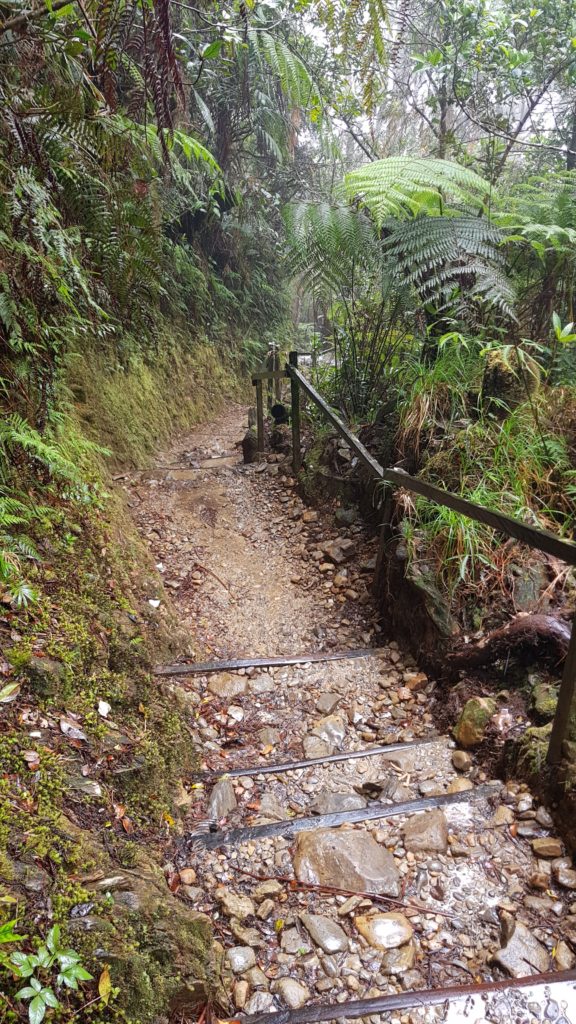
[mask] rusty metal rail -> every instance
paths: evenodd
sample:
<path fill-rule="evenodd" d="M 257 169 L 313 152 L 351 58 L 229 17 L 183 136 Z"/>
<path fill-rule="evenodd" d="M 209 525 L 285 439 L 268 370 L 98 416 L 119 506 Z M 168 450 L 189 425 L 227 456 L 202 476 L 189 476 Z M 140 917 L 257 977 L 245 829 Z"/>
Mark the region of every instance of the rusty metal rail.
<path fill-rule="evenodd" d="M 437 742 L 443 738 L 435 735 L 425 739 L 392 743 L 350 751 L 345 751 L 321 757 L 269 764 L 265 762 L 256 766 L 226 770 L 222 769 L 207 770 L 191 773 L 194 779 L 214 780 L 239 778 L 256 775 L 279 774 L 346 761 L 361 759 L 432 744 Z"/>
<path fill-rule="evenodd" d="M 378 656 L 380 648 L 362 648 L 339 651 L 323 651 L 291 656 L 281 656 L 244 658 L 198 663 L 189 663 L 183 662 L 165 666 L 157 666 L 154 670 L 155 675 L 163 676 L 211 674 L 226 671 L 235 671 L 239 669 L 277 667 L 341 660 L 350 660 L 372 656 Z"/>
<path fill-rule="evenodd" d="M 222 846 L 251 842 L 258 839 L 291 836 L 301 832 L 324 828 L 332 828 L 347 824 L 354 824 L 387 819 L 460 803 L 474 802 L 499 796 L 500 787 L 487 784 L 466 791 L 421 798 L 399 803 L 382 804 L 346 811 L 336 812 L 310 817 L 294 818 L 258 825 L 228 830 L 203 833 L 192 833 L 190 837 L 194 842 L 208 849 L 216 849 Z"/>
<path fill-rule="evenodd" d="M 432 1007 L 479 995 L 503 994 L 509 990 L 528 989 L 543 986 L 549 987 L 576 982 L 576 970 L 561 972 L 550 972 L 505 980 L 431 989 L 415 990 L 376 997 L 349 1001 L 336 1004 L 308 1004 L 299 1010 L 284 1010 L 220 1019 L 220 1024 L 294 1024 L 314 1024 L 342 1018 L 355 1019 L 386 1014 L 392 1011 Z M 576 1004 L 576 992 L 573 997 Z"/>
<path fill-rule="evenodd" d="M 325 418 L 346 441 L 350 448 L 372 476 L 391 488 L 399 487 L 426 498 L 430 501 L 453 510 L 504 535 L 561 560 L 571 566 L 576 566 L 576 544 L 564 539 L 549 531 L 532 526 L 502 512 L 479 505 L 451 492 L 435 486 L 396 468 L 383 468 L 307 379 L 298 368 L 298 352 L 291 352 L 285 370 L 291 382 L 293 461 L 295 474 L 301 469 L 300 400 L 302 391 L 319 408 Z M 548 750 L 547 759 L 549 764 L 557 764 L 562 760 L 563 745 L 567 735 L 572 710 L 576 701 L 576 630 L 573 623 Z M 383 538 L 389 538 L 386 519 L 391 509 L 391 502 L 385 500 Z M 258 421 L 259 439 L 259 450 L 263 451 L 264 441 L 263 417 Z M 255 384 L 261 393 L 262 382 L 259 378 Z"/>

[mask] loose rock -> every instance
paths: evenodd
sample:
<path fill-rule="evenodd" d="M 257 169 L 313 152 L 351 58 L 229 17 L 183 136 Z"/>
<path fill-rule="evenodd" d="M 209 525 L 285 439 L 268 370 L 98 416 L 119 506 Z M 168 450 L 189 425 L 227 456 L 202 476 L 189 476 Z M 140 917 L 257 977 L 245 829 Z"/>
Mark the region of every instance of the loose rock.
<path fill-rule="evenodd" d="M 208 815 L 212 818 L 219 819 L 226 818 L 237 806 L 237 802 L 233 785 L 230 780 L 221 780 L 215 784 L 211 793 L 208 805 Z"/>
<path fill-rule="evenodd" d="M 467 701 L 453 730 L 456 741 L 466 748 L 470 748 L 479 745 L 484 738 L 486 728 L 492 716 L 497 710 L 497 702 L 491 698 L 475 697 Z"/>
<path fill-rule="evenodd" d="M 336 693 L 327 692 L 322 694 L 317 702 L 316 707 L 319 712 L 324 715 L 331 715 L 332 713 L 337 707 L 341 700 L 341 695 Z"/>
<path fill-rule="evenodd" d="M 255 952 L 252 948 L 245 946 L 238 946 L 228 950 L 226 956 L 232 970 L 235 974 L 241 974 L 255 966 L 256 962 Z"/>
<path fill-rule="evenodd" d="M 332 747 L 338 747 L 342 742 L 346 733 L 346 726 L 344 720 L 339 716 L 333 715 L 329 715 L 317 721 L 314 725 L 312 732 L 313 735 L 318 737 L 326 743 L 332 745 Z"/>
<path fill-rule="evenodd" d="M 215 898 L 221 905 L 224 912 L 229 916 L 235 918 L 241 921 L 255 913 L 255 906 L 252 900 L 248 897 L 233 893 L 229 890 L 223 887 L 218 887 L 215 892 Z"/>
<path fill-rule="evenodd" d="M 291 978 L 283 978 L 274 983 L 273 989 L 279 995 L 283 1002 L 291 1009 L 298 1009 L 304 1005 L 310 997 L 310 991 L 305 985 L 298 982 Z"/>
<path fill-rule="evenodd" d="M 296 876 L 300 882 L 332 886 L 352 890 L 368 891 L 397 897 L 400 893 L 400 879 L 393 855 L 385 850 L 367 833 L 355 830 L 335 832 L 331 830 L 320 830 L 312 832 L 303 832 L 298 835 L 293 863 Z"/>
<path fill-rule="evenodd" d="M 310 811 L 314 814 L 321 815 L 363 808 L 367 807 L 367 802 L 361 795 L 354 793 L 334 793 L 324 790 L 319 793 L 317 798 L 310 806 Z"/>
<path fill-rule="evenodd" d="M 412 970 L 414 966 L 416 957 L 416 947 L 413 941 L 409 942 L 397 948 L 387 950 L 382 959 L 381 969 L 385 974 L 400 975 Z"/>
<path fill-rule="evenodd" d="M 213 675 L 208 684 L 208 690 L 213 694 L 225 700 L 232 700 L 246 693 L 248 685 L 248 680 L 244 677 L 224 672 Z"/>
<path fill-rule="evenodd" d="M 314 943 L 319 946 L 328 954 L 332 954 L 348 950 L 349 946 L 348 937 L 340 926 L 329 918 L 321 915 L 311 914 L 301 914 L 300 919 Z"/>
<path fill-rule="evenodd" d="M 563 846 L 560 840 L 552 837 L 534 838 L 531 843 L 534 854 L 541 858 L 552 859 L 562 857 L 563 853 Z"/>
<path fill-rule="evenodd" d="M 382 950 L 395 949 L 410 941 L 413 935 L 413 928 L 405 916 L 399 913 L 392 912 L 367 916 L 359 916 L 354 919 L 355 926 L 372 947 Z"/>
<path fill-rule="evenodd" d="M 464 772 L 470 771 L 473 763 L 471 755 L 465 751 L 457 750 L 452 755 L 452 764 L 457 771 Z"/>
<path fill-rule="evenodd" d="M 414 852 L 424 851 L 446 853 L 448 844 L 448 826 L 446 818 L 443 812 L 439 810 L 431 810 L 423 814 L 410 817 L 404 827 L 404 843 L 406 850 Z"/>
<path fill-rule="evenodd" d="M 521 977 L 532 974 L 546 972 L 550 967 L 550 960 L 547 950 L 532 934 L 530 930 L 522 923 L 514 920 L 509 913 L 503 912 L 502 917 L 501 937 L 502 947 L 493 957 L 512 977 Z"/>

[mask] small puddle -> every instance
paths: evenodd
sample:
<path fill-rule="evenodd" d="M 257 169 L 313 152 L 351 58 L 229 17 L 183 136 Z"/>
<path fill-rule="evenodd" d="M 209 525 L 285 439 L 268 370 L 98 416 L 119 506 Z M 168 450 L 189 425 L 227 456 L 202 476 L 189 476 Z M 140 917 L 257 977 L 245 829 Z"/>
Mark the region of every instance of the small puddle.
<path fill-rule="evenodd" d="M 166 474 L 166 480 L 181 481 L 187 481 L 196 479 L 199 469 L 199 468 L 192 469 L 172 470 Z"/>
<path fill-rule="evenodd" d="M 240 463 L 237 455 L 225 455 L 223 456 L 216 456 L 202 461 L 198 463 L 193 467 L 182 469 L 175 468 L 168 471 L 165 477 L 166 481 L 189 481 L 196 480 L 200 470 L 218 470 L 222 468 L 237 466 Z"/>
<path fill-rule="evenodd" d="M 200 463 L 200 468 L 205 469 L 215 469 L 223 467 L 234 466 L 239 464 L 238 456 L 234 455 L 230 456 L 225 455 L 221 456 L 215 456 Z"/>
<path fill-rule="evenodd" d="M 443 1007 L 438 1017 L 438 1009 L 431 1011 L 431 1017 L 425 1016 L 421 1020 L 428 1020 L 444 1024 L 576 1024 L 576 985 L 566 982 L 552 986 L 536 985 L 531 989 L 510 989 L 490 995 L 476 995 L 452 1001 L 449 1007 Z"/>

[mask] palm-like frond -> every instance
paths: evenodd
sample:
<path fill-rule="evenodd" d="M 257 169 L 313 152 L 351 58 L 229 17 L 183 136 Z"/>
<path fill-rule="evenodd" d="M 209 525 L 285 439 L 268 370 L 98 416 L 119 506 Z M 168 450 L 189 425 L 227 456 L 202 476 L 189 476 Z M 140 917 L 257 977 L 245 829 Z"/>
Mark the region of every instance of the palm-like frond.
<path fill-rule="evenodd" d="M 349 200 L 357 200 L 369 210 L 379 225 L 388 217 L 403 217 L 426 210 L 441 213 L 448 196 L 459 203 L 481 208 L 490 190 L 489 184 L 476 173 L 455 163 L 441 159 L 404 157 L 392 157 L 365 165 L 347 174 L 343 184 L 344 193 Z"/>
<path fill-rule="evenodd" d="M 320 92 L 312 76 L 303 61 L 290 47 L 285 41 L 269 32 L 250 30 L 249 35 L 249 40 L 260 60 L 266 63 L 277 78 L 284 93 L 294 105 L 306 108 L 319 106 L 320 102 Z"/>
<path fill-rule="evenodd" d="M 452 300 L 456 289 L 496 307 L 509 316 L 514 316 L 515 291 L 505 272 L 505 264 L 501 245 L 505 235 L 500 229 L 485 218 L 473 217 L 430 217 L 422 215 L 408 221 L 394 222 L 384 241 L 384 252 L 402 280 L 414 287 L 422 302 L 435 302 L 443 305 Z"/>
<path fill-rule="evenodd" d="M 350 208 L 322 203 L 315 204 L 302 203 L 293 205 L 284 212 L 289 248 L 289 265 L 292 275 L 303 275 L 307 284 L 315 290 L 348 288 L 355 274 L 359 272 L 372 272 L 381 262 L 380 245 L 370 221 L 365 215 Z"/>

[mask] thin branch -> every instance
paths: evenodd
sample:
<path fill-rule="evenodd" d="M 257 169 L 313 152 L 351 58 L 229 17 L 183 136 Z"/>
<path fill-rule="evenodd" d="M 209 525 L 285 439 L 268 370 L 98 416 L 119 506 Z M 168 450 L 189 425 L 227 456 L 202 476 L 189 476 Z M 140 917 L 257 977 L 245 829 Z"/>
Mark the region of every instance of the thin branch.
<path fill-rule="evenodd" d="M 69 5 L 72 0 L 56 0 L 49 9 L 45 6 L 16 16 L 12 18 L 0 25 L 0 36 L 9 31 L 16 31 L 26 26 L 31 22 L 41 20 L 45 17 L 50 17 L 59 10 Z"/>

